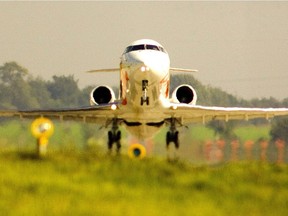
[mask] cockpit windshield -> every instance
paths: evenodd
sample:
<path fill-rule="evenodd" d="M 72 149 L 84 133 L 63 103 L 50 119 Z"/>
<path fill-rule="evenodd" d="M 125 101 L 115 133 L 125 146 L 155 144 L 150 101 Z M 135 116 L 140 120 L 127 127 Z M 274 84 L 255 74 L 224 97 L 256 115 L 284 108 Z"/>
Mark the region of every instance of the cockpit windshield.
<path fill-rule="evenodd" d="M 129 46 L 127 47 L 124 53 L 133 52 L 131 51 L 145 50 L 149 50 L 160 51 L 166 53 L 165 49 L 163 47 L 154 45 L 146 44 L 138 44 L 140 45 L 135 45 Z"/>

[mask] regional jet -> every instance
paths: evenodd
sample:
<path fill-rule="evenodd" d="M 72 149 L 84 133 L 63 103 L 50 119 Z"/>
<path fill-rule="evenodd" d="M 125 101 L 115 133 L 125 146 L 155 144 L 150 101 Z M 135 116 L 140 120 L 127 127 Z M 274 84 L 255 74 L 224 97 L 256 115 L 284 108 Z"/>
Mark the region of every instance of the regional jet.
<path fill-rule="evenodd" d="M 117 98 L 111 87 L 104 85 L 98 86 L 91 91 L 90 98 L 90 102 L 91 106 L 79 108 L 71 109 L 39 110 L 4 110 L 0 111 L 0 116 L 27 118 L 33 118 L 40 116 L 51 118 L 56 118 L 62 120 L 74 120 L 97 123 L 109 128 L 108 134 L 108 149 L 111 150 L 114 144 L 119 152 L 121 145 L 121 132 L 118 127 L 123 124 L 130 133 L 140 138 L 144 139 L 152 136 L 164 126 L 168 126 L 168 130 L 166 136 L 166 144 L 168 148 L 170 143 L 174 143 L 175 147 L 179 148 L 179 135 L 178 128 L 194 122 L 200 122 L 204 123 L 213 120 L 223 120 L 227 121 L 232 119 L 247 120 L 254 118 L 264 118 L 269 119 L 275 116 L 288 115 L 288 108 L 248 108 L 226 107 L 213 107 L 196 105 L 197 97 L 196 91 L 191 85 L 183 84 L 175 88 L 171 96 L 169 95 L 170 87 L 170 71 L 190 72 L 195 70 L 190 70 L 178 68 L 170 68 L 170 62 L 169 55 L 162 45 L 153 40 L 145 39 L 141 39 L 130 44 L 124 51 L 122 55 L 119 68 L 96 70 L 88 71 L 91 72 L 111 72 L 118 71 L 120 74 L 120 91 Z"/>

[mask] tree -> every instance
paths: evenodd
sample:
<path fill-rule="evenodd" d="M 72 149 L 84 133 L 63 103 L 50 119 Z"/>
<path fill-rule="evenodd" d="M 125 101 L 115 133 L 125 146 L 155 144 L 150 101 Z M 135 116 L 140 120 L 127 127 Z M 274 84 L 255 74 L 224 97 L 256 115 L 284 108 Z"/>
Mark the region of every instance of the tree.
<path fill-rule="evenodd" d="M 272 107 L 277 108 L 282 107 L 282 106 L 281 102 L 276 99 L 272 97 L 268 98 L 263 98 L 259 99 L 257 98 L 250 100 L 250 103 L 252 107 L 257 107 L 261 108 L 265 107 L 267 108 Z M 284 103 L 284 100 L 283 101 Z"/>
<path fill-rule="evenodd" d="M 81 94 L 79 100 L 80 107 L 81 106 L 89 106 L 90 104 L 90 94 L 92 90 L 95 87 L 91 86 L 89 86 L 85 87 L 83 90 L 82 88 Z"/>
<path fill-rule="evenodd" d="M 39 107 L 37 100 L 31 96 L 31 88 L 26 80 L 28 76 L 28 70 L 15 62 L 9 62 L 4 64 L 4 65 L 0 67 L 0 91 L 1 89 L 0 100 L 1 104 L 0 105 L 3 108 L 12 108 L 25 109 Z"/>
<path fill-rule="evenodd" d="M 48 91 L 47 82 L 48 81 L 45 81 L 39 77 L 35 79 L 30 79 L 28 82 L 31 88 L 31 96 L 35 98 L 37 101 L 39 105 L 39 108 L 46 108 L 44 109 L 51 108 L 55 108 L 56 104 L 56 101 L 51 97 L 51 93 Z"/>
<path fill-rule="evenodd" d="M 79 99 L 81 95 L 81 92 L 78 86 L 78 81 L 75 81 L 73 75 L 68 75 L 70 76 L 53 76 L 53 80 L 52 82 L 48 82 L 47 87 L 48 91 L 50 92 L 51 96 L 54 100 L 56 100 L 57 107 L 73 107 L 81 105 L 79 104 L 80 100 Z"/>
<path fill-rule="evenodd" d="M 244 100 L 239 99 L 236 97 L 232 95 L 227 93 L 221 89 L 220 88 L 216 88 L 209 86 L 205 86 L 193 76 L 189 74 L 176 74 L 178 75 L 173 75 L 171 78 L 171 92 L 172 91 L 178 86 L 182 84 L 186 84 L 190 85 L 196 90 L 198 98 L 197 104 L 205 105 L 220 106 L 236 106 L 247 105 Z"/>
<path fill-rule="evenodd" d="M 288 117 L 276 117 L 272 122 L 271 131 L 270 129 L 271 140 L 273 141 L 277 141 L 275 140 L 281 139 L 288 143 Z"/>
<path fill-rule="evenodd" d="M 217 120 L 212 120 L 214 121 L 210 121 L 207 125 L 207 127 L 213 129 L 216 136 L 220 138 L 227 139 L 232 139 L 236 138 L 236 136 L 234 132 L 234 129 L 237 124 L 235 120 L 234 122 L 233 120 L 228 122 Z"/>
<path fill-rule="evenodd" d="M 4 63 L 4 65 L 0 67 L 0 79 L 3 84 L 10 85 L 16 80 L 24 80 L 24 79 L 28 74 L 28 70 L 17 63 L 13 61 L 14 62 L 10 62 Z"/>

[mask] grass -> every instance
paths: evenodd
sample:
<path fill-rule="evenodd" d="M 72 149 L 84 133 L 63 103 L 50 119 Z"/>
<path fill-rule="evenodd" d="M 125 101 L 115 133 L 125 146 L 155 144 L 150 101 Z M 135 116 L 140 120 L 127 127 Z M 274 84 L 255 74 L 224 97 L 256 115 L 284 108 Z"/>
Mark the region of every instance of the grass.
<path fill-rule="evenodd" d="M 98 129 L 93 127 L 83 129 L 82 125 L 71 123 L 56 123 L 55 135 L 51 137 L 47 157 L 42 160 L 34 156 L 35 140 L 29 132 L 29 122 L 12 121 L 1 125 L 0 130 L 1 135 L 0 142 L 0 215 L 135 215 L 258 215 L 288 215 L 288 166 L 284 164 L 244 161 L 218 164 L 213 166 L 192 164 L 184 161 L 167 162 L 163 154 L 165 150 L 165 133 L 163 129 L 155 139 L 153 155 L 141 161 L 131 160 L 124 155 L 120 157 L 105 155 L 103 151 L 106 147 L 105 136 L 102 131 L 90 136 Z M 190 154 L 197 158 L 201 149 L 199 148 L 205 137 L 214 138 L 212 131 L 201 126 L 188 128 L 181 138 L 181 158 Z M 251 139 L 256 140 L 268 134 L 269 129 L 257 127 L 258 132 L 250 127 L 236 129 L 242 140 Z"/>
<path fill-rule="evenodd" d="M 99 126 L 92 124 L 87 124 L 71 122 L 62 122 L 54 121 L 55 129 L 54 133 L 50 139 L 54 148 L 58 147 L 60 148 L 70 146 L 82 147 L 88 144 L 89 146 L 88 140 L 96 142 L 106 142 L 107 137 L 106 136 L 107 131 L 103 130 L 99 130 Z M 0 124 L 0 130 L 1 136 L 0 141 L 0 145 L 11 145 L 8 143 L 17 143 L 17 145 L 27 145 L 35 141 L 30 131 L 30 126 L 32 121 L 23 121 L 15 120 L 13 121 L 8 121 Z M 193 124 L 187 129 L 184 128 L 180 129 L 180 135 L 181 143 L 189 145 L 194 143 L 205 142 L 208 140 L 214 140 L 216 137 L 212 129 L 206 127 L 200 124 Z M 270 127 L 269 125 L 259 126 L 248 125 L 246 126 L 235 128 L 235 133 L 241 141 L 251 140 L 256 141 L 260 139 L 270 139 L 269 131 Z M 154 138 L 154 142 L 158 143 L 162 146 L 165 146 L 165 140 L 167 128 L 163 128 Z M 127 136 L 125 130 L 122 130 L 123 134 L 123 138 Z"/>
<path fill-rule="evenodd" d="M 256 125 L 250 125 L 243 127 L 239 127 L 235 129 L 235 134 L 239 137 L 242 142 L 247 140 L 258 141 L 259 139 L 270 140 L 271 138 L 269 133 L 271 128 L 270 129 L 270 125 L 254 126 Z"/>
<path fill-rule="evenodd" d="M 288 193 L 288 166 L 284 165 L 245 162 L 224 164 L 216 166 L 195 166 L 181 161 L 169 163 L 165 160 L 157 158 L 148 158 L 142 161 L 130 160 L 126 156 L 116 157 L 108 157 L 94 152 L 80 151 L 55 151 L 44 159 L 36 159 L 31 152 L 17 152 L 9 150 L 1 151 L 0 158 L 0 211 L 2 215 L 163 215 L 287 215 Z"/>
<path fill-rule="evenodd" d="M 96 149 L 101 152 L 106 152 L 107 146 L 107 130 L 99 130 L 99 126 L 93 124 L 89 124 L 70 122 L 63 122 L 55 121 L 55 132 L 49 140 L 48 150 L 53 149 L 61 150 L 62 149 L 79 150 L 88 149 Z M 187 129 L 183 127 L 180 131 L 180 144 L 181 146 L 179 151 L 181 158 L 191 162 L 200 164 L 206 162 L 205 149 L 205 144 L 209 141 L 216 143 L 217 138 L 212 129 L 206 127 L 200 124 L 193 124 Z M 10 147 L 18 150 L 35 149 L 36 142 L 30 131 L 30 125 L 32 121 L 23 121 L 16 120 L 12 121 L 5 121 L 0 124 L 0 147 Z M 244 145 L 247 140 L 251 140 L 255 142 L 253 146 L 252 153 L 253 159 L 260 159 L 260 154 L 261 150 L 258 140 L 263 139 L 270 140 L 270 136 L 269 134 L 270 126 L 269 125 L 259 126 L 247 125 L 245 126 L 235 128 L 234 130 L 239 139 L 240 146 L 239 151 L 239 159 L 246 159 L 245 149 Z M 135 141 L 121 126 L 122 132 L 122 152 L 127 152 L 129 144 L 132 142 L 138 142 L 144 144 L 149 155 L 158 156 L 165 158 L 166 156 L 166 142 L 165 140 L 167 128 L 163 128 L 152 140 L 144 141 Z M 274 144 L 271 143 L 267 151 L 267 159 L 274 162 L 277 158 L 277 150 Z M 231 145 L 230 141 L 227 141 L 224 149 L 225 153 L 225 160 L 230 159 L 231 151 Z M 287 162 L 288 156 L 288 149 L 285 149 L 285 159 Z"/>

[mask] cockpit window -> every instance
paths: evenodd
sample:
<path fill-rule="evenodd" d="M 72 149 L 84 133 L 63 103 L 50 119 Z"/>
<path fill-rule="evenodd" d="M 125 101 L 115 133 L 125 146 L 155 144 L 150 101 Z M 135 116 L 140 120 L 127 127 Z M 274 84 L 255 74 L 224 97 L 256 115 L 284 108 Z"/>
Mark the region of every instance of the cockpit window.
<path fill-rule="evenodd" d="M 154 45 L 148 45 L 147 43 L 146 48 L 148 50 L 154 50 L 159 51 L 159 50 L 158 46 Z"/>
<path fill-rule="evenodd" d="M 151 50 L 160 51 L 166 53 L 165 49 L 162 47 L 154 45 L 144 44 L 139 44 L 141 45 L 128 46 L 125 51 L 124 53 L 133 52 L 131 51 L 146 50 Z"/>
<path fill-rule="evenodd" d="M 131 50 L 130 51 L 144 50 L 145 50 L 145 46 L 146 45 L 143 44 L 139 45 L 131 46 Z"/>
<path fill-rule="evenodd" d="M 159 47 L 160 51 L 166 53 L 166 51 L 163 47 Z"/>

